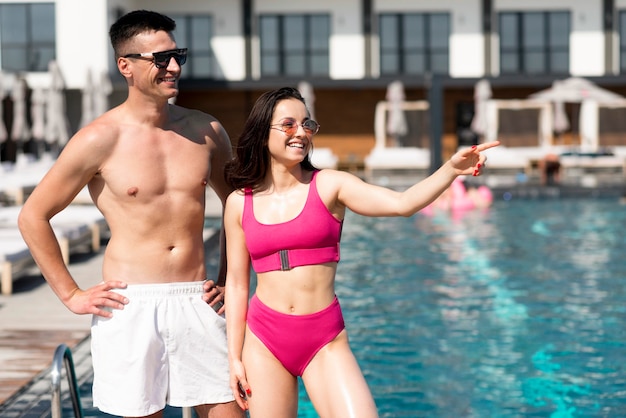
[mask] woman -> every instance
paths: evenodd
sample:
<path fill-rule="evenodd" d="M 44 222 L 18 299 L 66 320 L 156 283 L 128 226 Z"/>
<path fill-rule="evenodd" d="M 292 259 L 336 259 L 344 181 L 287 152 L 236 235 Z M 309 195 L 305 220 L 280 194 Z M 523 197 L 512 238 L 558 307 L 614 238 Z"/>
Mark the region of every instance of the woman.
<path fill-rule="evenodd" d="M 308 159 L 313 147 L 312 139 L 320 126 L 310 118 L 303 99 L 295 88 L 282 88 L 262 95 L 254 105 L 237 145 L 235 157 L 226 168 L 227 181 L 236 189 L 227 200 L 224 219 L 227 244 L 226 316 L 232 389 L 241 407 L 250 410 L 250 417 L 297 417 L 298 395 L 297 377 L 301 376 L 309 397 L 321 417 L 378 417 L 374 400 L 350 347 L 334 285 L 342 223 L 346 209 L 365 216 L 410 216 L 430 203 L 449 186 L 457 176 L 468 174 L 479 175 L 485 158 L 480 152 L 499 143 L 483 144 L 456 154 L 435 173 L 402 193 L 366 183 L 350 173 L 333 170 L 316 170 Z M 256 294 L 249 301 L 250 263 L 257 274 Z"/>

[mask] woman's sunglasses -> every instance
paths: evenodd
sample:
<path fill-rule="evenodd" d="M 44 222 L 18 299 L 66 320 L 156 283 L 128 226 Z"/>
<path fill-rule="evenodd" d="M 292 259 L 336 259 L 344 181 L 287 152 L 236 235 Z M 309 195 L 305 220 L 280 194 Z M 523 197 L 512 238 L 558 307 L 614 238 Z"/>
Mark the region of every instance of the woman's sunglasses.
<path fill-rule="evenodd" d="M 290 137 L 295 135 L 297 131 L 299 126 L 302 126 L 305 132 L 308 136 L 312 136 L 316 134 L 319 130 L 320 126 L 315 120 L 309 119 L 306 120 L 300 124 L 296 120 L 291 118 L 286 118 L 281 123 L 270 125 L 270 128 L 280 130 Z"/>
<path fill-rule="evenodd" d="M 180 48 L 165 51 L 148 53 L 136 53 L 124 55 L 122 58 L 130 58 L 147 59 L 153 62 L 156 68 L 160 69 L 168 66 L 172 57 L 176 61 L 179 66 L 181 66 L 185 64 L 187 57 L 187 48 Z"/>

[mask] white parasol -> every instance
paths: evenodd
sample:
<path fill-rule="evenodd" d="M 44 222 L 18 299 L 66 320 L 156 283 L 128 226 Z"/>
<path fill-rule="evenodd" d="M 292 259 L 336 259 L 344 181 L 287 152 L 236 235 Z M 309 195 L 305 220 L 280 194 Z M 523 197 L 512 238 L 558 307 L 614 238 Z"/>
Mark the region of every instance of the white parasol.
<path fill-rule="evenodd" d="M 94 112 L 94 92 L 95 88 L 92 77 L 92 71 L 88 68 L 86 75 L 85 84 L 82 90 L 81 101 L 81 115 L 80 126 L 81 128 L 92 122 L 95 117 Z"/>
<path fill-rule="evenodd" d="M 100 76 L 95 85 L 93 101 L 94 116 L 98 117 L 104 113 L 109 110 L 109 104 L 108 99 L 113 90 L 112 83 L 108 74 L 105 70 L 100 73 Z"/>
<path fill-rule="evenodd" d="M 386 94 L 386 99 L 389 104 L 389 113 L 386 126 L 387 133 L 395 139 L 396 146 L 400 145 L 400 138 L 408 133 L 408 126 L 403 107 L 405 99 L 404 85 L 401 81 L 397 80 L 389 84 Z"/>
<path fill-rule="evenodd" d="M 30 132 L 27 120 L 26 98 L 27 92 L 27 83 L 23 77 L 16 78 L 12 89 L 11 96 L 13 103 L 13 122 L 11 132 L 11 137 L 16 143 L 28 141 L 30 138 Z"/>
<path fill-rule="evenodd" d="M 31 96 L 31 98 L 32 136 L 36 141 L 43 141 L 45 138 L 45 117 L 46 95 L 44 89 L 38 87 L 33 89 Z"/>
<path fill-rule="evenodd" d="M 485 79 L 481 79 L 476 83 L 474 91 L 474 115 L 472 119 L 471 126 L 472 131 L 480 136 L 484 136 L 487 131 L 487 102 L 492 96 L 492 90 L 489 81 Z"/>
<path fill-rule="evenodd" d="M 65 145 L 69 139 L 69 125 L 66 114 L 65 85 L 60 69 L 56 61 L 50 61 L 48 68 L 51 76 L 51 83 L 48 92 L 48 105 L 46 109 L 46 134 L 45 139 L 50 144 L 55 144 L 59 146 Z"/>
<path fill-rule="evenodd" d="M 297 89 L 300 93 L 304 99 L 306 106 L 309 111 L 310 117 L 311 119 L 315 120 L 315 106 L 314 108 L 315 101 L 315 97 L 313 88 L 310 83 L 305 81 L 301 81 L 298 85 Z"/>

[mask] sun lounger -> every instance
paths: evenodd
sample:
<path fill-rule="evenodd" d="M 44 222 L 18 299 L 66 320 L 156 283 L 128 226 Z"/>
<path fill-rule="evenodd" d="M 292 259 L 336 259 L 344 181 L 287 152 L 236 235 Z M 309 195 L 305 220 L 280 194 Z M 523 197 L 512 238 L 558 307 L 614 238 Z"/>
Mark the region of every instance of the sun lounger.
<path fill-rule="evenodd" d="M 375 147 L 365 158 L 364 162 L 366 173 L 369 177 L 374 176 L 375 172 L 380 171 L 388 171 L 409 170 L 426 171 L 430 169 L 430 152 L 428 149 L 412 147 L 391 147 L 387 148 L 379 147 Z"/>
<path fill-rule="evenodd" d="M 93 205 L 77 205 L 72 204 L 53 217 L 51 221 L 53 228 L 59 228 L 71 226 L 84 225 L 90 230 L 91 238 L 91 247 L 92 251 L 99 251 L 102 239 L 108 230 L 108 226 L 102 213 Z"/>
<path fill-rule="evenodd" d="M 336 169 L 338 165 L 338 157 L 334 154 L 330 148 L 324 148 L 314 148 L 311 159 L 314 166 L 321 169 L 325 168 Z"/>
<path fill-rule="evenodd" d="M 22 275 L 31 268 L 35 266 L 35 263 L 26 244 L 23 240 L 17 228 L 0 228 L 0 263 L 1 267 L 0 278 L 1 293 L 9 296 L 12 292 L 12 285 L 14 278 Z"/>
<path fill-rule="evenodd" d="M 611 155 L 575 154 L 566 154 L 561 155 L 559 160 L 564 171 L 565 176 L 572 175 L 576 176 L 582 174 L 589 174 L 612 173 L 619 174 L 623 176 L 626 172 L 626 160 L 623 156 Z"/>
<path fill-rule="evenodd" d="M 377 173 L 399 173 L 403 171 L 410 171 L 427 172 L 430 168 L 430 152 L 428 148 L 418 146 L 400 145 L 389 146 L 388 142 L 389 130 L 389 120 L 394 112 L 394 105 L 387 101 L 380 101 L 376 104 L 374 129 L 376 141 L 376 145 L 364 159 L 364 166 L 366 175 L 371 178 Z M 427 113 L 429 108 L 429 102 L 423 101 L 403 101 L 398 104 L 407 118 L 412 113 Z M 407 124 L 404 134 L 409 133 Z M 413 117 L 414 121 L 420 119 Z M 414 131 L 413 136 L 418 134 Z"/>
<path fill-rule="evenodd" d="M 71 205 L 51 219 L 51 224 L 60 246 L 64 262 L 69 265 L 71 255 L 86 248 L 92 251 L 99 251 L 103 234 L 108 228 L 104 218 L 95 206 Z M 0 237 L 2 241 L 0 248 L 0 261 L 2 265 L 1 290 L 3 294 L 10 294 L 12 290 L 12 284 L 13 280 L 23 274 L 35 264 L 33 259 L 17 228 L 17 218 L 22 206 L 0 207 Z"/>
<path fill-rule="evenodd" d="M 53 160 L 44 159 L 39 161 L 29 162 L 17 163 L 10 167 L 5 169 L 0 172 L 0 194 L 7 203 L 15 205 L 21 205 L 31 193 L 53 164 Z"/>

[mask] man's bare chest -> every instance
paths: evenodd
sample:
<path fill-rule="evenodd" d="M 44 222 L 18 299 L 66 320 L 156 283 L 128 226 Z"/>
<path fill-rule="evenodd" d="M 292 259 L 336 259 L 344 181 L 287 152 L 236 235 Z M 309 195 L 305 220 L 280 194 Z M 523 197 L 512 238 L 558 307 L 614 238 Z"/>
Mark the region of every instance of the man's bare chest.
<path fill-rule="evenodd" d="M 160 195 L 177 192 L 194 194 L 205 187 L 208 181 L 210 173 L 210 155 L 206 147 L 198 146 L 185 146 L 177 148 L 173 147 L 136 148 L 127 146 L 124 153 L 118 152 L 106 161 L 100 172 L 103 183 L 117 196 L 131 195 L 135 197 L 149 198 Z"/>

